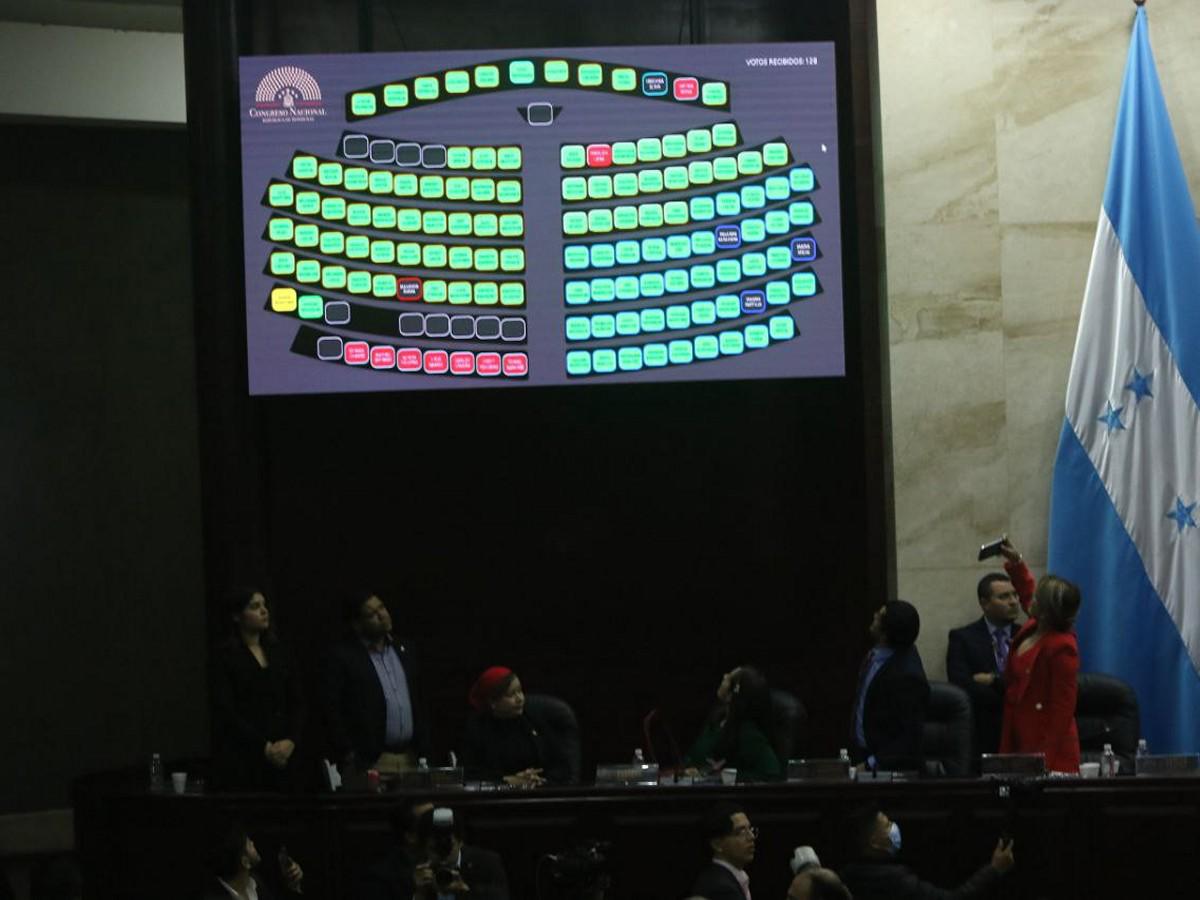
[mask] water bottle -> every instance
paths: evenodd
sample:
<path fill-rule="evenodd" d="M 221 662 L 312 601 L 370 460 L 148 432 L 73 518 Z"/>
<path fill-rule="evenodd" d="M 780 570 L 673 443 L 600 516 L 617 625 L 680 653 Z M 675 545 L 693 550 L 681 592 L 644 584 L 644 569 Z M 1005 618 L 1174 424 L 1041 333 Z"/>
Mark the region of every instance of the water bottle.
<path fill-rule="evenodd" d="M 165 787 L 165 779 L 163 762 L 160 754 L 156 752 L 152 754 L 149 766 L 149 790 L 154 793 L 159 793 L 163 791 Z"/>
<path fill-rule="evenodd" d="M 849 753 L 846 748 L 841 748 L 839 751 L 839 760 L 846 765 L 847 775 L 849 779 L 854 780 L 856 776 L 856 768 L 851 763 Z"/>
<path fill-rule="evenodd" d="M 1116 774 L 1116 757 L 1111 744 L 1106 742 L 1103 746 L 1102 758 L 1100 765 L 1100 777 L 1114 777 Z"/>
<path fill-rule="evenodd" d="M 427 758 L 421 756 L 418 760 L 418 772 L 429 772 L 429 766 Z"/>
<path fill-rule="evenodd" d="M 638 747 L 633 753 L 632 764 L 638 767 L 643 767 L 646 765 L 642 748 Z"/>
<path fill-rule="evenodd" d="M 1135 764 L 1135 774 L 1139 774 L 1142 767 L 1143 758 L 1149 755 L 1147 740 L 1141 737 L 1138 742 L 1136 751 Z"/>

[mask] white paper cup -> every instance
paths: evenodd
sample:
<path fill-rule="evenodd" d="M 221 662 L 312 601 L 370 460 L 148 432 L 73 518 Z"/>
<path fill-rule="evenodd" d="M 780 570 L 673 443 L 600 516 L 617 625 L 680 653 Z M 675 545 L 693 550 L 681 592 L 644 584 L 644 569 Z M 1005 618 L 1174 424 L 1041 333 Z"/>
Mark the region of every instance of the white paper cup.
<path fill-rule="evenodd" d="M 722 785 L 732 785 L 736 784 L 737 778 L 737 768 L 725 768 L 720 771 Z"/>
<path fill-rule="evenodd" d="M 1084 762 L 1080 764 L 1080 773 L 1083 778 L 1088 779 L 1098 778 L 1100 771 L 1100 762 Z"/>
<path fill-rule="evenodd" d="M 187 782 L 187 772 L 172 772 L 170 776 L 174 793 L 181 794 L 185 793 Z"/>

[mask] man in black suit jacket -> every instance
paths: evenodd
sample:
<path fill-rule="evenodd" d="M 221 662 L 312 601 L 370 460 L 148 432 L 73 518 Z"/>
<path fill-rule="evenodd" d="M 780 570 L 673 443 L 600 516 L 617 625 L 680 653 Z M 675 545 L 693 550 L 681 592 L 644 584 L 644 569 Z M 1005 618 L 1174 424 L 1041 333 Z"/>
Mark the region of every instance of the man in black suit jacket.
<path fill-rule="evenodd" d="M 982 577 L 977 586 L 977 596 L 982 616 L 972 624 L 949 631 L 946 664 L 948 680 L 966 691 L 971 699 L 975 732 L 975 757 L 982 753 L 996 753 L 999 745 L 1003 712 L 1004 692 L 1003 669 L 1016 631 L 1020 608 L 1018 593 L 1007 575 L 1003 573 L 990 573 Z"/>
<path fill-rule="evenodd" d="M 404 800 L 388 815 L 394 840 L 386 853 L 357 874 L 349 894 L 357 900 L 411 900 L 413 893 L 413 875 L 415 867 L 425 859 L 425 850 L 419 831 L 419 824 L 424 814 L 434 808 L 434 803 L 424 800 Z"/>
<path fill-rule="evenodd" d="M 914 643 L 919 633 L 920 621 L 916 608 L 902 600 L 890 601 L 875 612 L 869 631 L 876 643 L 864 660 L 860 671 L 852 725 L 851 740 L 855 762 L 864 762 L 873 769 L 918 770 L 923 766 L 923 730 L 929 695 L 929 688 L 920 655 Z"/>
<path fill-rule="evenodd" d="M 334 759 L 343 769 L 394 771 L 415 766 L 417 757 L 427 755 L 428 735 L 416 661 L 411 647 L 393 637 L 391 615 L 382 600 L 374 593 L 356 595 L 347 606 L 347 619 L 353 635 L 331 648 L 320 691 L 327 732 Z"/>
<path fill-rule="evenodd" d="M 970 900 L 991 896 L 997 883 L 1015 864 L 1012 841 L 999 840 L 989 862 L 956 888 L 944 889 L 923 880 L 897 858 L 901 847 L 900 829 L 884 812 L 873 809 L 865 809 L 851 814 L 852 841 L 857 859 L 838 870 L 842 881 L 855 900 L 951 900 Z"/>
<path fill-rule="evenodd" d="M 700 871 L 693 884 L 691 893 L 707 900 L 750 900 L 749 877 L 744 869 L 754 858 L 757 831 L 752 825 L 742 808 L 732 803 L 722 803 L 713 807 L 703 818 L 701 823 L 707 847 L 712 855 L 710 863 Z"/>
<path fill-rule="evenodd" d="M 424 849 L 424 858 L 413 870 L 413 897 L 435 900 L 443 894 L 461 895 L 476 900 L 509 900 L 507 880 L 501 858 L 497 853 L 480 848 L 463 845 L 461 821 L 447 807 L 436 807 L 423 813 L 418 822 L 418 837 Z M 448 873 L 447 882 L 439 885 L 439 872 Z M 407 896 L 397 900 L 410 900 Z"/>

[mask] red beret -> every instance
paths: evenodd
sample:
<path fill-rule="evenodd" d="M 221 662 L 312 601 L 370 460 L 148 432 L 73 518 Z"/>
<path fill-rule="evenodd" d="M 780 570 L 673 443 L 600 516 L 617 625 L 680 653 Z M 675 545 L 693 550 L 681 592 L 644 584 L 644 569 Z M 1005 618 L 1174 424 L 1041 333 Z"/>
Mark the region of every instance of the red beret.
<path fill-rule="evenodd" d="M 493 697 L 503 681 L 513 675 L 512 669 L 501 666 L 488 667 L 477 679 L 468 695 L 469 704 L 475 709 L 482 711 Z"/>

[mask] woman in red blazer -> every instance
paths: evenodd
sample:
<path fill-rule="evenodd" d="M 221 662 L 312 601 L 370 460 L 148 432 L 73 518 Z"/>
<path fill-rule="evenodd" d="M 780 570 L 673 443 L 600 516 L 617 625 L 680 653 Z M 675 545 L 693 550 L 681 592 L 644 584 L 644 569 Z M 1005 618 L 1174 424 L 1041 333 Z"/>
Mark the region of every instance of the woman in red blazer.
<path fill-rule="evenodd" d="M 1005 698 L 1000 753 L 1044 753 L 1047 770 L 1054 772 L 1079 773 L 1080 751 L 1075 715 L 1079 661 L 1076 637 L 1072 629 L 1081 601 L 1079 587 L 1054 575 L 1045 575 L 1036 583 L 1019 553 L 1006 541 L 1001 547 L 1006 559 L 1005 568 L 1029 617 L 1013 638 L 1005 669 Z"/>

